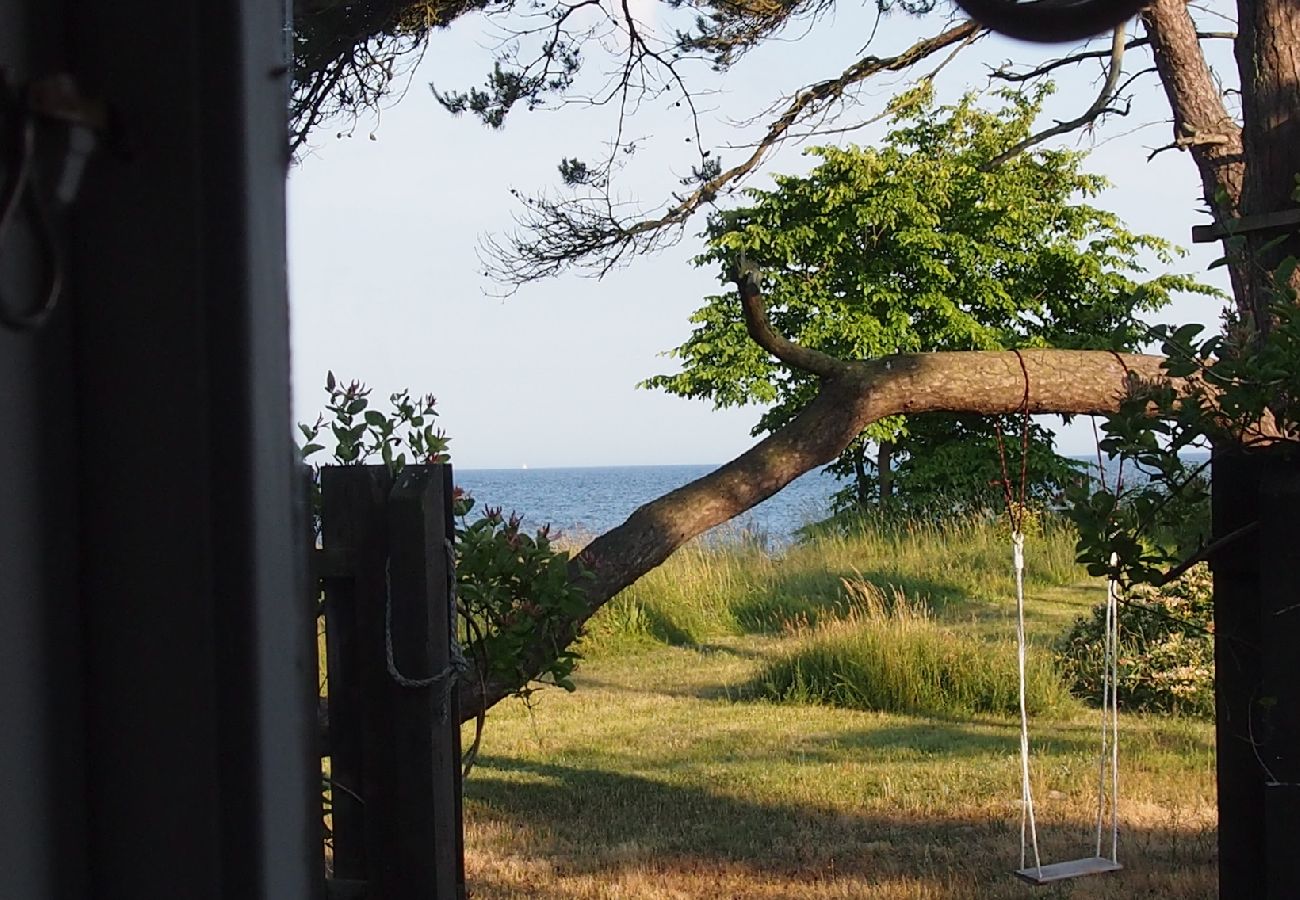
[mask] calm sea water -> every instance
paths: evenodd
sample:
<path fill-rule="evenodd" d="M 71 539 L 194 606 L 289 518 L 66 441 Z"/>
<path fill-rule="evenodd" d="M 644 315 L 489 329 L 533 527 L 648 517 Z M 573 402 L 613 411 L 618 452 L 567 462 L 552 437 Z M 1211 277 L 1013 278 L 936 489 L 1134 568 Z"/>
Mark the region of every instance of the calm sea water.
<path fill-rule="evenodd" d="M 623 522 L 639 506 L 716 469 L 715 465 L 679 465 L 520 469 L 456 469 L 455 482 L 473 495 L 480 505 L 500 506 L 520 513 L 528 526 L 535 528 L 547 523 L 578 536 L 595 536 Z M 829 515 L 829 501 L 837 486 L 833 478 L 819 470 L 803 475 L 773 497 L 713 532 L 726 535 L 742 529 L 777 544 L 789 542 L 798 527 Z"/>
<path fill-rule="evenodd" d="M 456 483 L 472 494 L 480 505 L 499 506 L 522 515 L 527 526 L 534 529 L 548 523 L 577 537 L 597 535 L 623 522 L 639 506 L 712 471 L 715 465 L 681 465 L 522 469 L 456 469 Z M 790 542 L 799 527 L 830 515 L 830 497 L 838 487 L 834 479 L 819 469 L 801 476 L 773 497 L 712 532 L 716 537 L 746 532 L 778 546 Z M 1130 486 L 1143 479 L 1131 469 L 1124 478 Z M 1108 483 L 1114 486 L 1114 463 L 1107 460 Z M 1077 457 L 1095 465 L 1095 458 Z"/>

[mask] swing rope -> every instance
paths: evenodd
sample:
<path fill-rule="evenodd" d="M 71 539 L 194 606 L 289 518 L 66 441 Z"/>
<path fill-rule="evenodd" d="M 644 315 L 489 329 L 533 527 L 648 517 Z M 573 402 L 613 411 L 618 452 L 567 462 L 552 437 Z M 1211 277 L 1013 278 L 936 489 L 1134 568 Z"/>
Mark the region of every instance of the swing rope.
<path fill-rule="evenodd" d="M 1110 861 L 1118 864 L 1118 831 L 1117 810 L 1119 794 L 1118 775 L 1118 725 L 1117 692 L 1118 678 L 1117 665 L 1118 643 L 1118 583 L 1112 574 L 1108 579 L 1103 666 L 1103 700 L 1101 712 L 1101 750 L 1099 766 L 1095 856 L 1102 857 L 1104 816 L 1107 804 L 1106 775 L 1109 748 L 1110 777 Z M 1112 571 L 1118 563 L 1117 554 L 1112 553 L 1110 560 Z"/>
<path fill-rule="evenodd" d="M 1022 790 L 1020 868 L 1026 869 L 1028 852 L 1032 848 L 1035 871 L 1041 875 L 1042 866 L 1037 834 L 1032 788 L 1026 690 L 1026 666 L 1027 644 L 1025 636 L 1024 599 L 1024 541 L 1023 526 L 1026 509 L 1030 381 L 1025 361 L 1019 351 L 1014 351 L 1025 382 L 1021 405 L 1021 468 L 1017 494 L 1013 487 L 1009 474 L 1001 423 L 995 420 L 994 426 L 1002 478 L 1001 482 L 1011 533 L 1017 607 L 1017 638 L 1020 726 L 1021 781 Z"/>
<path fill-rule="evenodd" d="M 1030 380 L 1025 362 L 1019 351 L 1014 351 L 1020 364 L 1025 384 L 1021 408 L 1021 470 L 1017 496 L 1010 479 L 1001 424 L 995 421 L 995 432 L 1002 477 L 1002 486 L 1011 532 L 1016 595 L 1022 802 L 1020 864 L 1019 874 L 1027 875 L 1031 872 L 1038 883 L 1105 870 L 1083 869 L 1045 878 L 1039 846 L 1032 788 L 1027 702 L 1025 613 L 1024 608 L 1024 522 L 1027 509 L 1027 465 L 1029 442 Z M 1118 677 L 1118 583 L 1114 574 L 1118 556 L 1112 554 L 1107 590 L 1102 688 L 1101 736 L 1096 827 L 1095 859 L 1101 859 L 1106 808 L 1110 809 L 1110 864 L 1118 869 L 1118 718 L 1117 699 Z M 1031 849 L 1033 861 L 1032 870 L 1027 866 Z M 1108 764 L 1110 773 L 1108 798 L 1107 772 Z M 1104 470 L 1098 469 L 1104 486 Z"/>
<path fill-rule="evenodd" d="M 1107 749 L 1110 749 L 1110 861 L 1118 865 L 1118 830 L 1117 811 L 1119 796 L 1118 773 L 1118 618 L 1119 584 L 1115 574 L 1118 563 L 1118 553 L 1111 553 L 1107 582 L 1107 601 L 1104 642 L 1102 698 L 1100 729 L 1101 745 L 1097 803 L 1095 857 L 1102 858 L 1103 833 L 1107 800 L 1106 787 Z M 1097 448 L 1098 478 L 1104 490 L 1108 488 L 1095 417 L 1092 417 L 1092 427 Z M 1121 456 L 1116 474 L 1115 493 L 1118 497 L 1124 485 L 1124 458 Z"/>
<path fill-rule="evenodd" d="M 1017 528 L 1012 535 L 1017 604 L 1017 632 L 1019 683 L 1020 739 L 1022 802 L 1020 862 L 1020 869 L 1026 868 L 1027 846 L 1027 836 L 1032 847 L 1035 870 L 1041 875 L 1042 866 L 1038 842 L 1030 773 L 1030 755 L 1026 692 L 1026 646 L 1024 616 L 1024 553 L 1024 536 Z"/>

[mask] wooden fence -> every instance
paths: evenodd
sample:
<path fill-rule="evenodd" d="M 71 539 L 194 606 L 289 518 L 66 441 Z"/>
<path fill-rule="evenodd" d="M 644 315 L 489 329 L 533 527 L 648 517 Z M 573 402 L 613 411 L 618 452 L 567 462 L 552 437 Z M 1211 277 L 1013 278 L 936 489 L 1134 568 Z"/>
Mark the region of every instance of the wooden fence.
<path fill-rule="evenodd" d="M 324 589 L 328 708 L 322 755 L 329 759 L 333 875 L 326 885 L 328 897 L 379 900 L 462 900 L 466 895 L 464 881 L 459 712 L 454 674 L 462 661 L 455 641 L 454 576 L 451 466 L 406 466 L 395 480 L 383 466 L 326 467 L 321 472 L 322 548 L 315 550 L 314 582 Z"/>

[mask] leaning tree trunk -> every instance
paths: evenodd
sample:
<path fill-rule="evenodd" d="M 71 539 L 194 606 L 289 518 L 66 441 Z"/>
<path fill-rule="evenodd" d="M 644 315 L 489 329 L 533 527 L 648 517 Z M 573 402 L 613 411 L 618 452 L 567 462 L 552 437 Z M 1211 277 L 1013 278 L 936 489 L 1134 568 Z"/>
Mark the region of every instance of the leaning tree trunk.
<path fill-rule="evenodd" d="M 585 601 L 579 614 L 561 621 L 537 622 L 535 637 L 512 678 L 490 675 L 470 677 L 461 682 L 462 715 L 469 720 L 537 676 L 560 649 L 575 641 L 586 621 L 617 593 L 654 568 L 686 542 L 762 502 L 802 474 L 833 460 L 871 423 L 890 415 L 943 411 L 991 415 L 1017 412 L 1027 403 L 1029 413 L 1105 414 L 1116 411 L 1133 383 L 1161 379 L 1161 357 L 1100 351 L 1028 350 L 1018 352 L 946 352 L 899 355 L 866 362 L 843 363 L 832 376 L 823 379 L 817 395 L 789 423 L 734 460 L 715 471 L 639 508 L 623 523 L 593 540 L 574 560 L 571 567 L 572 581 L 581 587 Z"/>

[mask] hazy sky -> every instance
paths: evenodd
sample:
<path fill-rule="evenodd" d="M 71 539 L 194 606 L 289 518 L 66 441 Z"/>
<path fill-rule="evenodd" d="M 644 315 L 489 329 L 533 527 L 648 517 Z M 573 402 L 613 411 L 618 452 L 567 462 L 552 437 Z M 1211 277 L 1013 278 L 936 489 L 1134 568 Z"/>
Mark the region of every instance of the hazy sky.
<path fill-rule="evenodd" d="M 322 405 L 325 371 L 363 380 L 381 397 L 400 386 L 435 394 L 458 467 L 497 467 L 722 462 L 749 448 L 757 409 L 713 411 L 710 405 L 635 388 L 637 381 L 671 367 L 660 355 L 689 335 L 688 316 L 717 285 L 715 272 L 692 267 L 702 216 L 679 245 L 596 280 L 570 275 L 526 287 L 508 300 L 493 296 L 476 253 L 481 235 L 509 231 L 518 208 L 509 189 L 532 192 L 556 185 L 557 160 L 568 155 L 593 159 L 612 135 L 612 110 L 573 106 L 557 112 L 514 113 L 504 130 L 494 133 L 470 117 L 452 118 L 437 104 L 426 85 L 457 89 L 480 83 L 490 66 L 495 27 L 476 16 L 435 35 L 405 97 L 376 119 L 360 121 L 350 137 L 335 138 L 336 126 L 319 129 L 312 152 L 291 173 L 289 195 L 295 406 L 299 420 L 313 418 Z M 1108 121 L 1086 166 L 1116 183 L 1098 204 L 1120 214 L 1132 230 L 1158 234 L 1190 249 L 1190 225 L 1207 220 L 1198 210 L 1199 186 L 1189 157 L 1168 151 L 1147 162 L 1150 149 L 1171 141 L 1168 113 L 1155 78 L 1147 77 L 1129 117 Z M 838 74 L 866 43 L 873 19 L 860 10 L 836 13 L 803 38 L 763 47 L 720 81 L 703 71 L 698 82 L 717 89 L 702 99 L 706 143 L 741 142 L 755 131 L 734 128 L 802 84 Z M 620 189 L 627 200 L 660 201 L 692 163 L 683 111 L 664 99 L 633 116 L 629 132 L 647 139 L 626 172 Z M 945 69 L 939 85 L 946 96 L 987 85 L 987 63 L 1045 58 L 1040 48 L 986 38 Z M 1099 65 L 1089 63 L 1063 79 L 1049 114 L 1064 119 L 1085 109 L 1095 92 Z M 895 52 L 940 23 L 893 17 L 885 19 L 869 48 L 876 54 Z M 1163 318 L 1214 323 L 1216 302 L 1194 297 L 1177 303 Z M 768 173 L 806 169 L 798 147 L 785 147 L 750 184 L 768 187 Z M 1082 422 L 1062 433 L 1063 452 L 1092 452 L 1091 429 Z M 856 114 L 874 115 L 900 80 L 869 86 Z M 1201 273 L 1216 251 L 1198 246 L 1176 268 Z M 879 131 L 863 130 L 836 140 L 866 143 Z M 742 151 L 723 151 L 723 164 L 731 164 Z"/>

